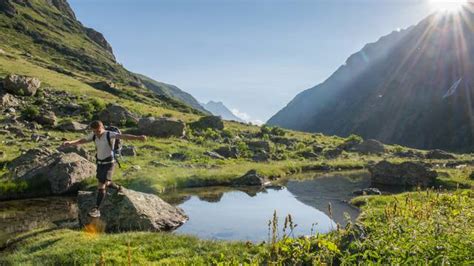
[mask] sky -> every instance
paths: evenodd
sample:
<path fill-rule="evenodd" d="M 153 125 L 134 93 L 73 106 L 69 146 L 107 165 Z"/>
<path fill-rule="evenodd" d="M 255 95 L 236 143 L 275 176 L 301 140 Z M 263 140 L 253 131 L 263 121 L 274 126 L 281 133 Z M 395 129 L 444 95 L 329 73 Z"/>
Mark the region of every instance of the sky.
<path fill-rule="evenodd" d="M 77 17 L 85 26 L 94 28 L 103 34 L 112 46 L 117 60 L 131 71 L 146 75 L 156 80 L 175 85 L 194 96 L 199 102 L 221 101 L 236 114 L 250 121 L 261 124 L 282 108 L 297 94 L 324 81 L 352 54 L 360 50 L 367 43 L 373 42 L 395 30 L 406 28 L 417 23 L 436 10 L 429 0 L 234 0 L 69 0 Z"/>

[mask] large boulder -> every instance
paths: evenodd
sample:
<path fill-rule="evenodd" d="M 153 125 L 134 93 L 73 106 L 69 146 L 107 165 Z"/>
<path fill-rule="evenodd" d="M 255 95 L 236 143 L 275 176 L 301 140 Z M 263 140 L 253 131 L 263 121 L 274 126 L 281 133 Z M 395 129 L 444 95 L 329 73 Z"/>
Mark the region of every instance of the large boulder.
<path fill-rule="evenodd" d="M 368 139 L 359 144 L 356 145 L 350 150 L 364 154 L 380 154 L 385 152 L 385 148 L 383 144 L 383 143 L 373 139 Z"/>
<path fill-rule="evenodd" d="M 191 123 L 190 126 L 195 129 L 205 129 L 209 128 L 213 129 L 220 130 L 224 129 L 224 124 L 221 117 L 219 116 L 204 116 L 206 117 L 201 117 L 198 121 Z"/>
<path fill-rule="evenodd" d="M 0 198 L 23 198 L 39 196 L 56 195 L 75 192 L 79 189 L 79 185 L 86 179 L 95 175 L 96 168 L 95 164 L 75 153 L 71 153 L 65 154 L 61 152 L 54 152 L 48 149 L 31 149 L 24 154 L 16 158 L 8 166 L 9 171 L 8 176 L 15 182 L 21 184 L 26 184 L 26 188 L 20 191 L 16 191 L 15 193 L 2 195 Z"/>
<path fill-rule="evenodd" d="M 41 81 L 39 79 L 30 77 L 11 74 L 6 76 L 3 82 L 3 87 L 5 91 L 15 95 L 22 96 L 34 96 L 41 85 Z"/>
<path fill-rule="evenodd" d="M 94 176 L 96 171 L 96 166 L 92 163 L 83 157 L 75 153 L 68 153 L 61 156 L 50 168 L 48 172 L 48 179 L 50 184 L 51 192 L 54 194 L 61 194 L 73 191 L 77 191 L 79 184 L 87 178 Z"/>
<path fill-rule="evenodd" d="M 181 121 L 168 118 L 160 118 L 156 119 L 152 117 L 146 117 L 148 118 L 143 118 L 139 120 L 138 124 L 138 128 L 141 133 L 147 135 L 159 137 L 183 137 L 185 133 L 185 124 Z"/>
<path fill-rule="evenodd" d="M 244 175 L 233 181 L 232 184 L 234 186 L 267 186 L 271 185 L 271 182 L 265 177 L 257 173 L 257 171 L 252 169 L 253 170 L 250 170 Z"/>
<path fill-rule="evenodd" d="M 386 161 L 382 161 L 368 168 L 371 174 L 371 180 L 373 184 L 391 185 L 410 186 L 418 186 L 427 187 L 433 184 L 437 176 L 436 171 L 431 170 L 425 165 L 421 163 L 415 162 L 404 162 L 399 164 L 393 163 Z"/>
<path fill-rule="evenodd" d="M 135 191 L 123 188 L 123 192 L 119 194 L 114 193 L 112 194 L 108 193 L 105 198 L 100 209 L 101 213 L 100 219 L 105 223 L 105 230 L 109 232 L 138 231 L 163 231 L 172 230 L 180 226 L 187 221 L 188 218 L 184 211 L 167 203 L 155 195 Z M 79 191 L 78 195 L 79 221 L 82 226 L 89 224 L 93 218 L 88 217 L 87 213 L 96 205 L 96 196 L 95 192 L 83 191 Z"/>
<path fill-rule="evenodd" d="M 75 153 L 81 156 L 91 162 L 95 162 L 95 153 L 88 152 L 84 147 L 80 146 L 62 146 L 58 148 L 57 149 L 57 150 L 63 153 Z"/>
<path fill-rule="evenodd" d="M 442 150 L 436 149 L 428 152 L 425 157 L 428 159 L 456 159 L 456 157 L 454 155 Z"/>
<path fill-rule="evenodd" d="M 137 123 L 138 121 L 138 117 L 134 114 L 129 111 L 125 108 L 119 105 L 113 104 L 111 104 L 105 109 L 98 114 L 98 119 L 102 121 L 107 124 L 114 125 L 124 125 L 131 122 L 132 123 Z"/>

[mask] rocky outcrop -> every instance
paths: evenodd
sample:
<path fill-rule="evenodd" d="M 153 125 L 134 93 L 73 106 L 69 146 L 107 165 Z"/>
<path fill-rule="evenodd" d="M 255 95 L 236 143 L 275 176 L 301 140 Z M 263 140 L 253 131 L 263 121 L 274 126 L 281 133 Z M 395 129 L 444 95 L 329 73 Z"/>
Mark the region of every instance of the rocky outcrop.
<path fill-rule="evenodd" d="M 113 52 L 112 47 L 105 38 L 102 33 L 98 32 L 95 30 L 91 28 L 85 28 L 86 35 L 93 41 L 106 50 L 112 55 L 113 55 Z"/>
<path fill-rule="evenodd" d="M 359 144 L 356 145 L 350 150 L 364 154 L 380 154 L 385 152 L 385 148 L 383 144 L 383 143 L 373 139 L 368 139 Z"/>
<path fill-rule="evenodd" d="M 105 123 L 106 124 L 113 125 L 117 126 L 124 125 L 129 122 L 137 123 L 138 121 L 138 117 L 134 114 L 129 111 L 125 108 L 119 105 L 113 104 L 106 106 L 108 107 L 98 114 L 98 119 Z"/>
<path fill-rule="evenodd" d="M 146 117 L 148 118 L 143 118 L 139 120 L 138 124 L 138 128 L 141 133 L 147 135 L 159 137 L 183 137 L 185 134 L 185 126 L 184 122 L 177 120 L 166 118 L 160 118 L 156 119 L 152 117 Z"/>
<path fill-rule="evenodd" d="M 124 156 L 137 156 L 137 150 L 135 146 L 123 146 L 121 151 L 121 155 Z"/>
<path fill-rule="evenodd" d="M 325 158 L 330 159 L 334 159 L 338 157 L 342 154 L 343 150 L 339 148 L 335 148 L 333 149 L 329 149 L 324 151 L 324 154 Z"/>
<path fill-rule="evenodd" d="M 371 174 L 371 180 L 373 184 L 391 185 L 410 186 L 418 186 L 427 187 L 433 184 L 436 179 L 437 175 L 436 171 L 433 171 L 423 164 L 416 162 L 404 162 L 400 164 L 392 163 L 385 161 L 381 161 L 375 165 L 368 168 Z"/>
<path fill-rule="evenodd" d="M 10 93 L 14 95 L 23 96 L 34 96 L 41 85 L 41 81 L 39 79 L 31 77 L 23 76 L 11 74 L 4 78 L 3 83 L 3 87 L 5 91 Z"/>
<path fill-rule="evenodd" d="M 266 151 L 262 150 L 257 152 L 252 156 L 252 160 L 255 162 L 266 162 L 270 160 L 270 156 Z"/>
<path fill-rule="evenodd" d="M 425 157 L 428 159 L 456 159 L 456 157 L 454 155 L 442 150 L 436 149 L 428 152 Z"/>
<path fill-rule="evenodd" d="M 220 130 L 224 129 L 224 124 L 220 116 L 204 116 L 206 117 L 201 117 L 198 121 L 191 123 L 190 126 L 194 129 L 200 129 L 200 130 L 209 128 L 213 129 Z"/>
<path fill-rule="evenodd" d="M 75 15 L 69 4 L 66 0 L 47 0 L 47 3 L 54 7 L 64 15 L 68 17 L 73 20 L 77 20 L 76 19 Z"/>
<path fill-rule="evenodd" d="M 226 159 L 224 158 L 226 157 L 222 156 L 216 152 L 211 151 L 208 151 L 204 152 L 204 155 L 211 157 L 209 158 L 220 159 Z"/>
<path fill-rule="evenodd" d="M 253 170 L 249 170 L 246 174 L 239 178 L 233 181 L 232 184 L 234 186 L 266 186 L 271 185 L 271 182 L 265 177 L 257 173 L 257 171 L 252 169 Z"/>
<path fill-rule="evenodd" d="M 112 194 L 107 194 L 100 209 L 101 213 L 100 220 L 106 224 L 105 230 L 111 232 L 138 231 L 165 231 L 172 230 L 180 226 L 187 221 L 188 218 L 184 211 L 167 203 L 155 195 L 143 193 L 127 189 L 123 189 L 122 195 Z M 95 206 L 96 200 L 95 192 L 83 191 L 79 191 L 78 197 L 79 217 L 80 224 L 84 226 L 91 222 L 91 218 L 86 215 Z"/>
<path fill-rule="evenodd" d="M 8 166 L 9 172 L 8 174 L 14 182 L 26 184 L 26 189 L 10 194 L 1 195 L 0 198 L 22 198 L 38 196 L 56 195 L 74 192 L 78 190 L 81 183 L 86 179 L 95 175 L 96 168 L 95 164 L 90 162 L 76 153 L 71 153 L 65 154 L 60 152 L 56 152 L 46 149 L 32 149 L 12 161 Z"/>

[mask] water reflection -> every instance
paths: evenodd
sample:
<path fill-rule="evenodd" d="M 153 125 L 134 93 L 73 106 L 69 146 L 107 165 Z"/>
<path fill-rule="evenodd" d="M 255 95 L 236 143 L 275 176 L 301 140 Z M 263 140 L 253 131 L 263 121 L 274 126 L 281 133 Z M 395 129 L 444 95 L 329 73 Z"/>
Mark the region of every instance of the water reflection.
<path fill-rule="evenodd" d="M 64 197 L 51 197 L 47 198 L 43 198 L 19 200 L 0 202 L 0 246 L 3 246 L 8 240 L 13 238 L 20 233 L 40 228 L 53 228 L 64 222 L 74 221 L 77 217 L 78 211 L 76 203 L 74 198 Z"/>

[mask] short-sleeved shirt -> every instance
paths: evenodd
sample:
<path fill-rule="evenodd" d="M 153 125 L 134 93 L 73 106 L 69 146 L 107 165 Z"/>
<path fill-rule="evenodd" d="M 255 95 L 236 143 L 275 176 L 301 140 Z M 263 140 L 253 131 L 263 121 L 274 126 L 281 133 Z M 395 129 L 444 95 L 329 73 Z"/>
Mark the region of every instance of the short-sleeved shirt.
<path fill-rule="evenodd" d="M 116 133 L 117 132 L 105 131 L 102 135 L 101 137 L 97 136 L 96 135 L 95 142 L 97 153 L 97 159 L 99 160 L 103 160 L 108 158 L 113 155 L 113 149 L 116 137 L 120 134 Z M 94 133 L 89 133 L 91 134 L 87 135 L 85 139 L 89 141 L 93 141 L 93 139 Z M 109 145 L 107 138 L 107 132 L 110 134 L 111 145 Z"/>

